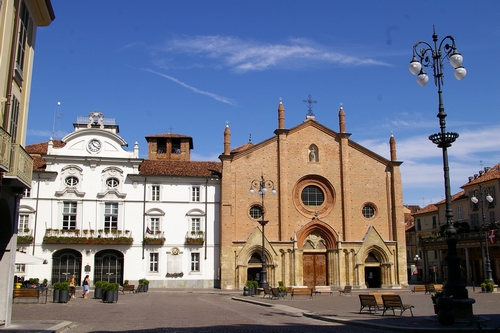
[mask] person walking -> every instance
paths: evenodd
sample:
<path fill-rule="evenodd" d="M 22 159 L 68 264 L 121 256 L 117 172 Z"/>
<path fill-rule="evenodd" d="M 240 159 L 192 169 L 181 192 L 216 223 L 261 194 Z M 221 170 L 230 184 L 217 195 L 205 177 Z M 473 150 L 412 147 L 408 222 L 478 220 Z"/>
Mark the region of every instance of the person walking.
<path fill-rule="evenodd" d="M 70 297 L 72 298 L 76 298 L 75 293 L 76 295 L 76 275 L 72 275 L 71 279 L 70 280 Z"/>
<path fill-rule="evenodd" d="M 83 288 L 83 293 L 82 297 L 85 299 L 87 299 L 87 295 L 89 292 L 89 283 L 90 285 L 89 275 L 86 275 L 84 279 L 82 284 Z"/>

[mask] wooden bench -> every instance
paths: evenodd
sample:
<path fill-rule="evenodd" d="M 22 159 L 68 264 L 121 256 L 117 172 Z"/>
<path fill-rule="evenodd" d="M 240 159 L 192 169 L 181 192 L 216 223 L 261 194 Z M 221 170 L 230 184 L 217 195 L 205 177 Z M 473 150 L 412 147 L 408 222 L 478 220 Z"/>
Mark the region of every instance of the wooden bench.
<path fill-rule="evenodd" d="M 124 294 L 125 291 L 128 291 L 130 293 L 134 293 L 135 291 L 135 285 L 133 285 L 127 284 L 129 285 L 125 285 L 119 290 Z"/>
<path fill-rule="evenodd" d="M 426 286 L 424 285 L 418 285 L 414 286 L 414 287 L 412 291 L 413 293 L 418 292 L 426 292 Z"/>
<path fill-rule="evenodd" d="M 383 305 L 384 309 L 382 314 L 383 316 L 388 309 L 392 309 L 394 316 L 395 314 L 395 309 L 399 309 L 401 311 L 400 313 L 400 317 L 403 313 L 403 312 L 409 309 L 412 317 L 413 317 L 412 308 L 414 308 L 414 306 L 409 304 L 404 304 L 401 299 L 402 298 L 398 295 L 382 295 Z"/>
<path fill-rule="evenodd" d="M 370 314 L 372 313 L 372 307 L 374 310 L 374 315 L 380 307 L 374 295 L 366 294 L 359 294 L 360 304 L 360 309 L 359 313 L 361 314 L 362 310 L 367 306 Z"/>
<path fill-rule="evenodd" d="M 395 293 L 393 292 L 372 292 L 374 293 L 369 293 L 369 295 L 373 295 L 375 297 L 377 304 L 380 308 L 383 308 L 383 304 L 382 295 L 395 295 Z"/>
<path fill-rule="evenodd" d="M 425 287 L 426 290 L 425 291 L 426 294 L 438 291 L 442 291 L 443 289 L 443 285 L 441 284 L 426 284 Z"/>
<path fill-rule="evenodd" d="M 332 295 L 332 290 L 330 286 L 315 286 L 314 289 L 314 294 L 321 294 L 322 292 L 326 293 L 330 293 L 328 294 Z"/>
<path fill-rule="evenodd" d="M 313 300 L 313 288 L 305 287 L 300 287 L 298 288 L 293 288 L 291 294 L 291 298 L 293 301 L 294 295 L 309 295 L 311 300 L 312 298 Z"/>
<path fill-rule="evenodd" d="M 13 292 L 13 300 L 17 298 L 36 298 L 36 303 L 39 303 L 40 294 L 40 290 L 37 288 L 26 288 L 24 289 L 14 289 Z"/>
<path fill-rule="evenodd" d="M 352 286 L 345 286 L 343 290 L 339 290 L 339 295 L 340 297 L 343 293 L 343 295 L 347 295 L 348 294 L 352 296 Z"/>
<path fill-rule="evenodd" d="M 264 287 L 263 290 L 263 298 L 265 298 L 267 296 L 269 298 L 273 297 L 272 296 L 271 288 L 268 287 Z"/>

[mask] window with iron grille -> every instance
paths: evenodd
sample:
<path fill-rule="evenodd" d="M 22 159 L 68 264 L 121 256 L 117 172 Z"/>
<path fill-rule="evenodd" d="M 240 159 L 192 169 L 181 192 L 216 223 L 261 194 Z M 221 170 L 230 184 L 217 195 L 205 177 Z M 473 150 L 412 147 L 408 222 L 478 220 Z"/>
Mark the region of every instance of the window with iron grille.
<path fill-rule="evenodd" d="M 107 203 L 105 204 L 104 225 L 104 230 L 110 231 L 113 229 L 117 229 L 118 219 L 118 203 Z"/>
<path fill-rule="evenodd" d="M 64 202 L 63 211 L 63 220 L 62 229 L 76 229 L 77 209 L 77 203 L 75 202 Z"/>
<path fill-rule="evenodd" d="M 194 272 L 199 272 L 200 270 L 200 253 L 191 253 L 191 271 Z"/>
<path fill-rule="evenodd" d="M 304 205 L 308 207 L 318 207 L 322 205 L 324 201 L 324 194 L 322 190 L 317 186 L 313 185 L 309 185 L 304 188 L 301 194 L 301 199 Z"/>
<path fill-rule="evenodd" d="M 150 220 L 150 229 L 152 234 L 155 234 L 160 231 L 160 218 L 158 217 L 151 217 Z"/>
<path fill-rule="evenodd" d="M 191 201 L 195 202 L 199 202 L 200 200 L 200 186 L 193 186 L 192 189 Z"/>
<path fill-rule="evenodd" d="M 18 230 L 22 232 L 23 231 L 29 228 L 29 215 L 25 214 L 21 214 L 20 213 L 19 218 Z"/>
<path fill-rule="evenodd" d="M 160 201 L 160 186 L 158 185 L 152 185 L 151 190 L 151 200 L 154 201 Z"/>
<path fill-rule="evenodd" d="M 158 266 L 159 253 L 150 253 L 150 266 L 149 271 L 152 272 L 158 272 Z"/>
<path fill-rule="evenodd" d="M 195 231 L 196 232 L 200 231 L 200 218 L 191 218 L 191 231 Z"/>

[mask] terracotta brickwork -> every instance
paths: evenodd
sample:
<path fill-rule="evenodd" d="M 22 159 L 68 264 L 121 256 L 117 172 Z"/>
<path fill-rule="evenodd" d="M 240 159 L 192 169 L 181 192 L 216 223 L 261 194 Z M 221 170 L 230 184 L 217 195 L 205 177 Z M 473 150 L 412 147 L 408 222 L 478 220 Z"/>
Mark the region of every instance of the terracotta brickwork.
<path fill-rule="evenodd" d="M 270 188 L 264 197 L 265 220 L 270 220 L 265 227 L 265 246 L 267 267 L 267 280 L 271 286 L 277 286 L 279 280 L 288 285 L 304 285 L 326 280 L 328 285 L 336 286 L 351 285 L 360 288 L 379 283 L 379 287 L 398 287 L 407 284 L 404 229 L 404 219 L 400 173 L 395 151 L 395 140 L 391 138 L 392 160 L 388 160 L 349 140 L 349 133 L 338 133 L 322 125 L 312 117 L 308 117 L 304 122 L 290 129 L 278 128 L 274 136 L 263 142 L 225 151 L 220 157 L 222 164 L 221 209 L 221 287 L 227 289 L 241 289 L 252 271 L 258 270 L 260 263 L 249 262 L 253 254 L 261 255 L 262 243 L 261 227 L 257 220 L 250 216 L 250 207 L 262 205 L 262 199 L 257 193 L 250 195 L 249 189 L 253 180 L 260 181 L 261 177 L 273 183 L 277 193 L 273 195 Z M 326 267 L 319 273 L 302 261 L 305 253 L 326 257 Z M 305 189 L 312 187 L 324 195 L 321 204 L 306 205 L 303 199 Z M 363 216 L 363 208 L 369 206 L 375 211 L 373 217 L 367 218 Z M 281 103 L 278 110 L 279 124 L 284 123 L 284 109 Z M 340 129 L 345 128 L 344 113 L 341 108 Z M 229 139 L 226 128 L 225 142 L 227 147 Z"/>

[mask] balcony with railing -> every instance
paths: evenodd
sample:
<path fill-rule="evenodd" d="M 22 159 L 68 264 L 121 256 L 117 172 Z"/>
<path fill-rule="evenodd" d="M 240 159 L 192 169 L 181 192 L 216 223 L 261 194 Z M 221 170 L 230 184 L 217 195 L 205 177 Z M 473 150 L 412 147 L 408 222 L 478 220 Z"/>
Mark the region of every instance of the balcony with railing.
<path fill-rule="evenodd" d="M 11 137 L 1 126 L 0 129 L 0 172 L 8 172 L 10 168 L 11 150 Z"/>
<path fill-rule="evenodd" d="M 32 243 L 34 239 L 33 234 L 33 230 L 32 230 L 28 228 L 24 228 L 23 230 L 18 230 L 17 239 L 17 244 L 30 244 Z"/>
<path fill-rule="evenodd" d="M 33 166 L 33 159 L 20 144 L 12 144 L 12 146 L 9 171 L 4 175 L 4 179 L 9 179 L 14 183 L 10 186 L 23 187 L 31 187 L 32 176 Z"/>
<path fill-rule="evenodd" d="M 164 236 L 164 232 L 159 230 L 155 230 L 157 231 L 151 231 L 150 233 L 146 233 L 145 237 L 144 238 L 144 244 L 149 245 L 163 245 L 166 239 Z"/>
<path fill-rule="evenodd" d="M 204 243 L 204 232 L 202 231 L 191 231 L 186 233 L 186 244 L 191 245 L 203 245 Z"/>
<path fill-rule="evenodd" d="M 115 244 L 116 245 L 130 245 L 133 243 L 133 239 L 129 230 L 119 230 L 115 229 L 109 230 L 103 230 L 101 229 L 96 231 L 87 229 L 83 230 L 75 229 L 52 229 L 48 228 L 43 239 L 43 244 L 80 244 L 103 245 Z"/>

